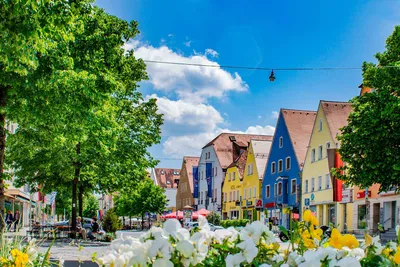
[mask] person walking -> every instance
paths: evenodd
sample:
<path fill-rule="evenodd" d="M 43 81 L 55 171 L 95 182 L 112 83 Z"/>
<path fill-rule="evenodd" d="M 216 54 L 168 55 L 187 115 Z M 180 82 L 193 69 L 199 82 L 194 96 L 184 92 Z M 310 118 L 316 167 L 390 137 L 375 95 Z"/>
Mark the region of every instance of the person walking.
<path fill-rule="evenodd" d="M 19 230 L 18 227 L 19 227 L 20 215 L 18 208 L 15 212 L 14 217 L 14 232 L 18 231 Z"/>
<path fill-rule="evenodd" d="M 5 221 L 7 225 L 7 230 L 10 231 L 11 229 L 11 228 L 13 221 L 13 216 L 11 211 L 9 210 L 6 216 Z"/>

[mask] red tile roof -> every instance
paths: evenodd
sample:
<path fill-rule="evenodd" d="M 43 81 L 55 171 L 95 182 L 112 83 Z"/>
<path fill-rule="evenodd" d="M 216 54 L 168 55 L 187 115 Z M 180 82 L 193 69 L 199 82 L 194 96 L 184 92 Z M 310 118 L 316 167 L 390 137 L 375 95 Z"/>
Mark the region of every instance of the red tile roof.
<path fill-rule="evenodd" d="M 317 113 L 315 111 L 301 110 L 281 109 L 281 113 L 282 115 L 289 133 L 290 138 L 299 164 L 301 166 L 305 159 L 310 138 L 313 128 L 316 116 Z"/>
<path fill-rule="evenodd" d="M 213 145 L 220 164 L 223 169 L 227 168 L 234 160 L 233 155 L 233 146 L 230 138 L 232 135 L 235 139 L 236 144 L 242 147 L 247 147 L 247 145 L 252 139 L 257 140 L 272 140 L 274 136 L 270 135 L 254 135 L 248 134 L 226 133 L 222 133 L 215 138 L 202 148 L 204 148 Z"/>
<path fill-rule="evenodd" d="M 180 178 L 180 169 L 160 168 L 155 168 L 154 170 L 157 181 L 156 181 L 159 186 L 163 188 L 177 188 L 177 184 L 175 180 L 179 180 Z"/>
<path fill-rule="evenodd" d="M 244 176 L 243 177 L 246 165 L 247 158 L 248 152 L 247 150 L 244 150 L 238 158 L 226 168 L 237 167 L 239 174 L 240 179 L 242 180 Z"/>
<path fill-rule="evenodd" d="M 190 191 L 193 192 L 193 166 L 198 166 L 198 165 L 200 158 L 198 157 L 194 157 L 184 156 L 182 166 L 182 168 L 184 164 L 186 169 L 187 175 L 187 177 L 189 181 Z"/>
<path fill-rule="evenodd" d="M 321 100 L 320 104 L 321 104 L 324 114 L 326 118 L 331 135 L 334 141 L 338 142 L 337 135 L 341 134 L 340 128 L 347 126 L 348 122 L 347 120 L 351 111 L 352 107 L 351 108 L 351 103 L 347 102 L 341 102 L 327 101 Z"/>

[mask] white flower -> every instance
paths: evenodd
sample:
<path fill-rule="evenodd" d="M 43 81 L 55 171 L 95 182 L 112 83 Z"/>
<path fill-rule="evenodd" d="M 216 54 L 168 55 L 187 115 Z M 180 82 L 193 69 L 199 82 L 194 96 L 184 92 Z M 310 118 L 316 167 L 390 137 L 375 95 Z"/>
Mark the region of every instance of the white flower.
<path fill-rule="evenodd" d="M 330 247 L 326 247 L 328 248 L 319 248 L 315 251 L 313 250 L 309 250 L 304 253 L 304 259 L 305 261 L 300 264 L 299 263 L 299 267 L 313 267 L 320 266 L 321 264 L 321 260 L 323 260 L 327 259 L 331 260 L 330 264 L 334 264 L 336 261 L 336 257 L 337 251 Z"/>
<path fill-rule="evenodd" d="M 275 255 L 272 257 L 272 261 L 275 262 L 282 262 L 284 259 L 281 255 L 277 254 L 278 255 Z"/>
<path fill-rule="evenodd" d="M 179 221 L 175 219 L 168 219 L 164 224 L 164 230 L 175 239 L 177 238 L 177 234 L 178 230 L 182 229 L 182 227 Z"/>
<path fill-rule="evenodd" d="M 225 261 L 226 261 L 226 267 L 240 267 L 241 263 L 245 261 L 246 259 L 243 255 L 242 253 L 238 253 L 233 255 L 228 255 Z"/>
<path fill-rule="evenodd" d="M 350 267 L 348 266 L 355 267 L 361 267 L 361 265 L 359 261 L 355 258 L 351 257 L 346 257 L 338 261 L 335 265 L 335 266 L 340 267 Z"/>
<path fill-rule="evenodd" d="M 301 256 L 299 255 L 295 252 L 291 252 L 288 257 L 288 259 L 287 263 L 291 266 L 297 266 L 302 263 L 305 259 Z"/>
<path fill-rule="evenodd" d="M 242 249 L 243 256 L 245 257 L 248 263 L 251 263 L 258 253 L 258 249 L 252 239 L 247 239 L 237 245 L 238 248 Z"/>
<path fill-rule="evenodd" d="M 156 259 L 153 264 L 154 267 L 174 267 L 173 263 L 170 261 L 166 259 L 160 258 L 161 259 Z"/>
<path fill-rule="evenodd" d="M 186 240 L 181 240 L 183 241 L 179 241 L 176 245 L 176 250 L 177 250 L 186 258 L 187 258 L 191 257 L 195 249 L 192 243 Z"/>
<path fill-rule="evenodd" d="M 110 266 L 115 263 L 116 257 L 117 256 L 113 253 L 110 253 L 106 255 L 105 256 L 98 259 L 98 261 L 99 265 Z"/>
<path fill-rule="evenodd" d="M 272 267 L 272 265 L 267 264 L 263 264 L 258 267 Z"/>
<path fill-rule="evenodd" d="M 259 245 L 260 238 L 263 233 L 266 233 L 268 238 L 266 239 L 267 243 L 271 243 L 275 242 L 275 237 L 274 237 L 272 232 L 270 232 L 267 226 L 263 224 L 259 221 L 255 221 L 241 230 L 240 234 L 240 238 L 243 240 L 250 238 L 252 238 L 255 243 Z M 271 236 L 272 237 L 274 238 L 272 240 Z"/>
<path fill-rule="evenodd" d="M 351 257 L 355 257 L 358 260 L 360 260 L 365 257 L 365 253 L 363 249 L 359 248 L 356 248 L 352 250 L 351 251 L 349 254 Z"/>
<path fill-rule="evenodd" d="M 168 233 L 163 229 L 162 228 L 153 226 L 150 230 L 145 233 L 140 237 L 140 241 L 143 242 L 152 237 L 153 237 L 156 239 L 163 237 L 164 238 L 168 238 Z"/>
<path fill-rule="evenodd" d="M 173 249 L 171 244 L 166 239 L 160 238 L 161 239 L 153 240 L 150 243 L 151 245 L 149 249 L 149 257 L 152 258 L 156 257 L 161 258 L 168 259 L 168 261 L 171 257 L 171 253 Z"/>
<path fill-rule="evenodd" d="M 207 220 L 204 216 L 200 215 L 198 217 L 198 227 L 202 230 L 210 231 L 210 227 Z"/>
<path fill-rule="evenodd" d="M 219 243 L 223 243 L 225 239 L 229 238 L 230 236 L 231 238 L 231 232 L 229 230 L 225 229 L 219 229 L 215 230 L 215 232 L 214 236 L 215 240 Z"/>

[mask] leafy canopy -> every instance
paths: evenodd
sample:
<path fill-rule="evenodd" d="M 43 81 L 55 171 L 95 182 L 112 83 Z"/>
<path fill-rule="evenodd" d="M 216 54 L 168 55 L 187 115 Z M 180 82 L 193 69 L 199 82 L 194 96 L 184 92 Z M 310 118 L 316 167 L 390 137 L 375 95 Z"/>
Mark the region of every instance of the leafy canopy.
<path fill-rule="evenodd" d="M 375 92 L 367 93 L 361 96 L 358 96 L 351 100 L 353 109 L 348 119 L 349 123 L 342 130 L 342 135 L 338 138 L 341 142 L 340 154 L 344 162 L 346 162 L 345 171 L 341 178 L 350 184 L 362 187 L 368 187 L 374 184 L 380 184 L 380 191 L 387 191 L 400 186 L 400 74 L 400 26 L 396 26 L 392 35 L 387 38 L 386 45 L 386 50 L 382 53 L 377 53 L 375 56 L 379 64 L 369 63 L 363 63 L 363 84 L 364 86 L 376 89 Z"/>

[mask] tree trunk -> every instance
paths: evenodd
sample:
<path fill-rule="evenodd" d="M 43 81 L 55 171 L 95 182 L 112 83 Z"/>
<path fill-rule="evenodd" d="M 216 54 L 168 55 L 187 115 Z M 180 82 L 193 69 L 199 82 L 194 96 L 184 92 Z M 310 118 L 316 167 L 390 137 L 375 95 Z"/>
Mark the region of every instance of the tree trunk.
<path fill-rule="evenodd" d="M 142 216 L 141 226 L 143 232 L 144 229 L 144 214 L 143 212 L 141 218 Z"/>
<path fill-rule="evenodd" d="M 71 217 L 72 223 L 72 228 L 71 230 L 72 234 L 72 238 L 76 238 L 76 223 L 77 213 L 76 209 L 77 199 L 77 186 L 79 179 L 81 169 L 81 165 L 80 162 L 76 162 L 75 164 L 74 162 L 75 167 L 75 171 L 74 178 L 72 186 L 72 219 Z M 76 152 L 78 156 L 80 153 L 80 144 L 79 142 L 76 146 Z"/>
<path fill-rule="evenodd" d="M 79 215 L 81 217 L 83 217 L 83 199 L 84 189 L 82 185 L 80 183 L 79 188 L 78 197 L 79 207 L 78 205 Z"/>
<path fill-rule="evenodd" d="M 133 217 L 129 216 L 130 224 L 130 230 L 132 230 L 132 218 Z"/>
<path fill-rule="evenodd" d="M 5 226 L 5 220 L 4 222 L 5 217 L 4 210 L 5 192 L 4 175 L 3 177 L 4 171 L 5 150 L 6 140 L 6 117 L 5 110 L 6 104 L 7 86 L 0 86 L 0 110 L 1 108 L 0 115 L 0 233 L 2 233 Z"/>

